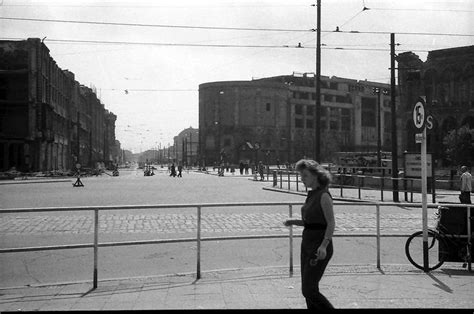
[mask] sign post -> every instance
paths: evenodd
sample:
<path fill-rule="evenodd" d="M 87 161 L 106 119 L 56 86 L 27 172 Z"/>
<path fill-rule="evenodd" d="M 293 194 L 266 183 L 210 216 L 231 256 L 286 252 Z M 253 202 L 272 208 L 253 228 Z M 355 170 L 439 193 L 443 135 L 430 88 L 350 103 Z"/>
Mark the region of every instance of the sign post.
<path fill-rule="evenodd" d="M 81 164 L 77 163 L 76 165 L 77 173 L 76 172 L 77 177 L 76 181 L 73 185 L 73 187 L 84 187 L 84 186 L 81 180 L 80 179 L 80 172 Z"/>
<path fill-rule="evenodd" d="M 427 161 L 426 144 L 427 140 L 426 135 L 426 125 L 425 127 L 426 120 L 425 105 L 426 107 L 425 97 L 419 97 L 419 98 L 414 107 L 413 112 L 413 119 L 415 127 L 417 130 L 422 132 L 421 141 L 421 175 L 422 197 L 422 214 L 423 236 L 423 267 L 425 272 L 429 272 L 428 243 L 427 204 Z"/>

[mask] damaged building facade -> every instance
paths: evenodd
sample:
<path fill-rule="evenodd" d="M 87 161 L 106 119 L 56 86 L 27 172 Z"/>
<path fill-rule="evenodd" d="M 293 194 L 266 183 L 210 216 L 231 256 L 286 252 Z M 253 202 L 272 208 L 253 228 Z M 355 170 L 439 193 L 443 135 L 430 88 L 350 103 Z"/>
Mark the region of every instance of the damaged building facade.
<path fill-rule="evenodd" d="M 26 172 L 51 171 L 64 171 L 74 169 L 77 162 L 86 167 L 93 167 L 98 162 L 110 163 L 117 160 L 120 149 L 115 138 L 115 127 L 116 115 L 106 109 L 97 97 L 94 89 L 82 85 L 76 81 L 73 73 L 60 68 L 52 57 L 48 48 L 40 39 L 31 38 L 20 41 L 0 41 L 0 171 L 6 171 L 14 167 L 19 171 Z"/>

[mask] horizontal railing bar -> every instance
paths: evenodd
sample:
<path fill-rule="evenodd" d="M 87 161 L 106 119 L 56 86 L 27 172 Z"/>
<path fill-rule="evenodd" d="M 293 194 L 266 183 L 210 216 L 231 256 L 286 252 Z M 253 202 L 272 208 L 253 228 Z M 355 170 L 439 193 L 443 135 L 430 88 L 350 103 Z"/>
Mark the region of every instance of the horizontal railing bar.
<path fill-rule="evenodd" d="M 93 244 L 75 244 L 71 245 L 66 245 L 48 246 L 30 247 L 14 248 L 10 248 L 0 249 L 0 253 L 17 253 L 22 252 L 43 251 L 58 250 L 71 249 L 90 248 L 94 246 Z"/>
<path fill-rule="evenodd" d="M 277 206 L 302 205 L 304 202 L 259 202 L 241 203 L 217 203 L 173 204 L 137 205 L 105 206 L 91 206 L 69 207 L 20 208 L 12 208 L 0 209 L 0 214 L 5 213 L 46 212 L 69 211 L 94 210 L 110 210 L 153 209 L 186 208 L 207 207 L 205 208 L 218 207 L 233 207 L 256 206 Z M 333 205 L 345 205 L 352 206 L 369 205 L 392 206 L 415 207 L 421 207 L 421 203 L 382 202 L 374 201 L 365 201 L 356 203 L 349 201 L 335 201 Z M 440 206 L 459 207 L 470 207 L 466 204 L 450 203 L 428 203 L 427 206 L 433 208 Z"/>
<path fill-rule="evenodd" d="M 93 210 L 99 209 L 100 210 L 115 210 L 146 209 L 167 208 L 165 209 L 174 208 L 185 208 L 208 207 L 219 207 L 224 206 L 228 207 L 241 206 L 277 206 L 279 205 L 284 206 L 298 204 L 302 205 L 305 202 L 301 201 L 302 202 L 259 202 L 241 203 L 243 202 L 235 203 L 210 203 L 178 204 L 159 204 L 141 205 L 99 206 L 89 206 L 67 207 L 56 207 L 22 208 L 12 208 L 0 209 L 0 213 L 36 212 L 57 211 L 70 211 Z"/>
<path fill-rule="evenodd" d="M 71 245 L 43 246 L 37 247 L 10 248 L 0 249 L 0 254 L 5 253 L 14 253 L 38 251 L 60 250 L 90 248 L 95 246 L 92 244 L 73 244 Z M 134 241 L 112 242 L 106 242 L 97 244 L 100 247 L 107 247 L 139 245 L 175 243 L 195 242 L 197 238 L 181 238 L 179 239 L 146 240 Z M 270 235 L 254 235 L 240 236 L 218 237 L 207 237 L 201 238 L 201 241 L 217 241 L 234 240 L 257 239 L 266 239 L 289 238 L 289 235 L 285 234 L 280 235 L 278 234 L 274 234 Z M 376 237 L 376 234 L 334 234 L 333 237 Z M 385 234 L 380 237 L 409 237 L 411 234 Z M 293 237 L 301 237 L 301 235 L 293 235 Z"/>

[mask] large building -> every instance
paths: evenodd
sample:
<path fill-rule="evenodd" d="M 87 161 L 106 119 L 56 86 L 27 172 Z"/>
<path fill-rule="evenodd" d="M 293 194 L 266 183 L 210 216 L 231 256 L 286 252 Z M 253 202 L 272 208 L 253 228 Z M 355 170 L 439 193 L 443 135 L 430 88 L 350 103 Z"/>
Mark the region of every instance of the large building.
<path fill-rule="evenodd" d="M 443 140 L 450 131 L 456 130 L 465 125 L 474 131 L 474 46 L 468 46 L 434 51 L 429 52 L 426 62 L 422 62 L 418 55 L 411 52 L 400 53 L 397 57 L 399 72 L 398 80 L 400 91 L 401 115 L 403 119 L 402 138 L 401 146 L 409 152 L 419 151 L 419 144 L 415 144 L 415 131 L 412 120 L 412 112 L 415 104 L 420 96 L 425 96 L 427 108 L 433 119 L 434 128 L 428 132 L 427 147 L 438 167 L 458 167 L 459 165 L 452 164 L 446 153 L 446 146 Z M 464 159 L 470 166 L 474 166 L 474 137 L 471 137 L 470 150 L 466 149 L 462 154 L 467 155 Z"/>
<path fill-rule="evenodd" d="M 185 166 L 193 166 L 197 165 L 199 161 L 198 156 L 199 130 L 191 127 L 183 130 L 178 135 L 174 137 L 174 142 L 173 147 L 174 151 L 174 161 Z"/>
<path fill-rule="evenodd" d="M 72 72 L 60 68 L 51 56 L 48 48 L 40 39 L 31 38 L 26 40 L 16 41 L 0 41 L 0 171 L 10 170 L 13 166 L 20 171 L 45 171 L 73 169 L 77 163 L 91 167 L 97 162 L 109 162 L 117 160 L 116 152 L 115 127 L 116 116 L 107 110 L 97 97 L 94 89 L 83 86 L 76 81 Z"/>
<path fill-rule="evenodd" d="M 199 88 L 199 129 L 201 162 L 208 164 L 223 161 L 233 163 L 262 161 L 266 163 L 292 163 L 303 157 L 311 157 L 314 152 L 315 133 L 314 129 L 315 101 L 315 83 L 314 74 L 308 73 L 300 74 L 294 74 L 247 81 L 234 81 L 216 82 L 201 84 Z M 353 151 L 376 152 L 379 147 L 378 143 L 379 135 L 378 128 L 380 120 L 380 150 L 391 151 L 391 125 L 390 86 L 386 84 L 335 77 L 323 77 L 321 79 L 321 161 L 332 161 L 335 151 Z"/>

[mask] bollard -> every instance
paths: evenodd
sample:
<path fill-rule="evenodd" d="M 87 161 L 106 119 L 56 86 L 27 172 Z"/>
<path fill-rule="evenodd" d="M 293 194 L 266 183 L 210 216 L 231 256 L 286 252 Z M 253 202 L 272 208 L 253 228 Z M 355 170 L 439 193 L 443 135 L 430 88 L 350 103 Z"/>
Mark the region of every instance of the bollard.
<path fill-rule="evenodd" d="M 273 171 L 273 187 L 276 187 L 277 185 L 277 175 L 276 171 Z"/>

